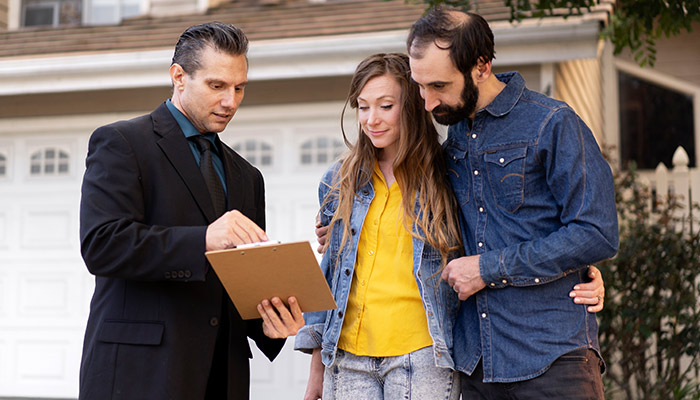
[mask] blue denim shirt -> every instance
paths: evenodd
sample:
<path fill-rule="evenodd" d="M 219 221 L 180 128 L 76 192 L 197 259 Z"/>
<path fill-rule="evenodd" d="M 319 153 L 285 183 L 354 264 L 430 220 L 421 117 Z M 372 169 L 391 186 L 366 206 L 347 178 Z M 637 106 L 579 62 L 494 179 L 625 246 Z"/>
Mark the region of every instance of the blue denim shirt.
<path fill-rule="evenodd" d="M 568 352 L 585 347 L 599 351 L 596 316 L 587 312 L 585 305 L 575 305 L 567 295 L 575 284 L 586 281 L 586 265 L 611 257 L 616 253 L 618 245 L 617 219 L 612 174 L 591 132 L 570 107 L 563 103 L 527 89 L 523 79 L 517 72 L 496 75 L 507 86 L 487 107 L 477 112 L 473 121 L 465 120 L 449 128 L 444 147 L 449 177 L 462 212 L 463 237 L 466 254 L 479 254 L 480 273 L 487 287 L 462 303 L 455 327 L 454 359 L 458 370 L 471 374 L 482 357 L 485 382 L 511 382 L 529 379 L 544 373 L 555 359 Z"/>
<path fill-rule="evenodd" d="M 342 238 L 343 225 L 346 221 L 339 221 L 329 235 L 329 245 L 320 264 L 337 304 L 338 309 L 304 314 L 306 325 L 297 333 L 295 341 L 295 350 L 309 352 L 318 347 L 322 347 L 322 362 L 329 367 L 334 362 L 356 262 L 358 241 L 364 220 L 374 195 L 374 191 L 371 182 L 358 191 L 354 201 L 350 223 L 352 236 L 348 240 L 340 261 L 336 263 Z M 433 341 L 433 352 L 436 366 L 453 368 L 454 364 L 451 354 L 453 336 L 452 332 L 459 301 L 455 293 L 440 277 L 439 271 L 441 259 L 439 252 L 420 240 L 413 238 L 413 270 L 427 317 L 429 333 Z M 335 163 L 326 173 L 319 186 L 319 200 L 323 207 L 321 211 L 321 224 L 328 225 L 337 207 L 337 201 L 324 202 L 334 181 L 339 164 Z M 420 212 L 416 198 L 416 213 Z"/>

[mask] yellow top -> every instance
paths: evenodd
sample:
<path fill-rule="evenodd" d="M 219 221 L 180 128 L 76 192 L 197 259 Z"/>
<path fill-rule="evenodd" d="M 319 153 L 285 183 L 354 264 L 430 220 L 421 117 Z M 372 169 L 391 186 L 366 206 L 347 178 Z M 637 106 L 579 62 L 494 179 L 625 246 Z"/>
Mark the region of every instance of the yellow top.
<path fill-rule="evenodd" d="M 412 237 L 403 225 L 402 195 L 396 182 L 388 189 L 384 176 L 376 165 L 372 178 L 375 195 L 369 207 L 359 239 L 356 264 L 339 341 L 338 347 L 355 355 L 381 357 L 402 355 L 432 345 L 424 308 L 413 272 Z"/>

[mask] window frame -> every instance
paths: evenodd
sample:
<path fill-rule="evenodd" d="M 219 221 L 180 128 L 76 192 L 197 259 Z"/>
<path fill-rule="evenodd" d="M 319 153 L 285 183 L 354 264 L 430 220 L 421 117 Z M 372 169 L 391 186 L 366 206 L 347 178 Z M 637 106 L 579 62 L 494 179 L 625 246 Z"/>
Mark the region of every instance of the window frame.
<path fill-rule="evenodd" d="M 257 168 L 262 169 L 275 169 L 278 163 L 276 151 L 276 146 L 270 141 L 258 138 L 248 137 L 242 137 L 230 142 L 229 146 L 247 161 Z M 239 143 L 243 149 L 248 142 L 253 142 L 261 146 L 255 150 L 256 159 L 261 158 L 264 150 L 262 147 L 264 145 L 269 147 L 269 155 L 271 159 L 271 163 L 267 165 L 264 165 L 251 162 L 246 156 L 246 150 L 236 150 L 235 148 Z"/>
<path fill-rule="evenodd" d="M 12 145 L 8 144 L 0 143 L 0 155 L 5 157 L 4 164 L 5 169 L 5 173 L 0 175 L 0 182 L 8 181 L 12 179 L 13 173 L 13 158 Z"/>
<path fill-rule="evenodd" d="M 330 135 L 319 135 L 317 136 L 307 137 L 297 143 L 297 154 L 298 156 L 295 161 L 297 168 L 316 168 L 320 166 L 329 166 L 339 159 L 337 158 L 347 151 L 345 144 L 341 139 Z M 319 140 L 324 139 L 330 141 L 329 153 L 332 151 L 333 154 L 328 154 L 329 158 L 325 162 L 321 163 L 316 162 L 315 159 L 319 153 L 317 145 Z M 310 141 L 311 145 L 311 163 L 305 165 L 302 161 L 305 154 L 303 146 Z M 335 157 L 335 141 L 340 144 L 339 148 L 341 150 L 339 155 Z"/>
<path fill-rule="evenodd" d="M 39 145 L 27 146 L 26 156 L 27 162 L 26 177 L 31 180 L 52 179 L 60 179 L 73 177 L 75 173 L 75 152 L 71 145 L 67 143 L 46 143 Z M 55 172 L 47 174 L 45 170 L 45 161 L 46 151 L 51 149 L 56 150 L 55 164 L 56 168 Z M 40 174 L 33 174 L 32 169 L 34 162 L 33 157 L 39 151 L 41 155 L 40 164 Z M 59 173 L 60 159 L 61 152 L 65 152 L 67 155 L 66 163 L 68 170 L 64 173 Z"/>
<path fill-rule="evenodd" d="M 8 0 L 8 30 L 15 30 L 24 27 L 25 7 L 23 0 Z M 84 26 L 98 26 L 108 24 L 112 24 L 112 22 L 98 23 L 91 22 L 93 0 L 81 0 L 81 12 L 80 23 Z M 138 4 L 139 13 L 135 16 L 125 17 L 129 18 L 146 15 L 147 10 L 151 9 L 151 0 L 137 0 L 133 2 Z M 116 0 L 116 6 L 117 16 L 116 23 L 121 22 L 124 18 L 122 7 L 123 0 Z M 57 15 L 54 16 L 54 23 L 51 27 L 56 27 L 61 26 L 60 21 L 60 0 L 54 0 L 53 3 L 57 4 L 56 11 Z"/>
<path fill-rule="evenodd" d="M 60 17 L 59 13 L 60 7 L 60 1 L 56 0 L 51 1 L 42 1 L 37 3 L 31 4 L 24 4 L 24 2 L 21 2 L 21 11 L 20 26 L 25 27 L 55 27 L 59 26 Z M 53 8 L 52 24 L 48 25 L 26 25 L 26 14 L 28 8 L 39 8 L 46 7 L 51 5 Z"/>
<path fill-rule="evenodd" d="M 94 22 L 93 19 L 93 8 L 96 2 L 95 0 L 83 0 L 83 25 L 94 26 L 117 24 L 126 18 L 131 18 L 142 15 L 146 12 L 143 10 L 148 10 L 150 6 L 150 1 L 146 0 L 137 0 L 132 3 L 137 3 L 139 11 L 138 11 L 137 15 L 124 17 L 123 6 L 126 1 L 124 0 L 107 0 L 97 1 L 98 6 L 99 4 L 105 5 L 109 4 L 115 7 L 116 18 L 112 21 Z"/>
<path fill-rule="evenodd" d="M 623 72 L 638 79 L 644 80 L 667 89 L 688 95 L 692 97 L 693 106 L 694 148 L 696 162 L 700 168 L 700 87 L 696 86 L 689 82 L 679 79 L 649 68 L 643 68 L 633 63 L 618 59 L 614 59 L 614 73 L 611 77 L 611 85 L 613 85 L 615 96 L 610 101 L 611 110 L 614 111 L 614 121 L 610 121 L 613 127 L 615 132 L 613 145 L 617 147 L 616 152 L 617 162 L 621 163 L 621 152 L 620 148 L 621 140 L 621 135 L 619 123 L 620 113 L 618 87 L 619 89 L 618 72 Z M 670 170 L 674 165 L 666 165 Z"/>

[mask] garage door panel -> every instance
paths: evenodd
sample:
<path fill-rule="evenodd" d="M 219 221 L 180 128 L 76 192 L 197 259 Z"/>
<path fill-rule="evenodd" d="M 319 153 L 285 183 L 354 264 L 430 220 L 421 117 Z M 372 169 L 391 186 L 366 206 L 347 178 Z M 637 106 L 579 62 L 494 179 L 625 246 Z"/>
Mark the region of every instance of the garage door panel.
<path fill-rule="evenodd" d="M 11 371 L 13 371 L 12 365 L 13 359 L 11 359 L 10 353 L 11 349 L 8 341 L 5 335 L 0 335 L 0 387 L 6 388 L 10 386 L 13 377 Z"/>
<path fill-rule="evenodd" d="M 7 249 L 9 246 L 8 240 L 9 234 L 8 217 L 6 212 L 0 211 L 0 249 Z"/>
<path fill-rule="evenodd" d="M 23 249 L 48 248 L 55 248 L 64 249 L 71 247 L 73 235 L 78 233 L 74 231 L 72 222 L 75 217 L 71 211 L 71 206 L 66 205 L 60 208 L 48 209 L 37 206 L 31 206 L 24 210 L 21 223 L 21 245 Z"/>
<path fill-rule="evenodd" d="M 7 275 L 1 272 L 0 273 L 0 320 L 5 319 L 5 320 L 9 317 L 8 312 L 8 298 L 10 295 Z M 2 337 L 0 334 L 0 340 Z"/>
<path fill-rule="evenodd" d="M 14 350 L 13 392 L 9 395 L 38 396 L 72 397 L 77 392 L 78 380 L 78 373 L 80 362 L 81 337 L 76 335 L 74 331 L 52 331 L 48 335 L 45 330 L 33 330 L 29 331 L 19 332 L 21 338 L 10 344 Z"/>
<path fill-rule="evenodd" d="M 315 229 L 315 222 L 319 207 L 316 202 L 306 199 L 302 199 L 294 202 L 294 208 L 296 212 L 292 215 L 294 220 L 290 221 L 294 231 L 294 237 L 299 238 L 296 240 L 309 240 L 312 244 L 316 243 Z"/>
<path fill-rule="evenodd" d="M 65 276 L 60 277 L 30 276 L 21 277 L 19 281 L 20 290 L 19 313 L 28 317 L 46 317 L 69 316 L 72 314 L 69 308 L 70 303 L 69 299 L 70 283 Z"/>
<path fill-rule="evenodd" d="M 60 382 L 68 378 L 68 371 L 69 365 L 68 356 L 71 340 L 59 340 L 44 338 L 39 338 L 35 339 L 17 341 L 17 380 L 18 384 L 30 384 L 54 382 Z"/>
<path fill-rule="evenodd" d="M 36 325 L 50 324 L 66 327 L 83 327 L 86 307 L 82 304 L 85 300 L 85 283 L 84 276 L 90 276 L 77 259 L 73 261 L 56 261 L 46 264 L 27 265 L 16 272 L 17 296 L 16 306 L 17 318 L 25 324 Z M 93 286 L 88 290 L 92 291 Z"/>

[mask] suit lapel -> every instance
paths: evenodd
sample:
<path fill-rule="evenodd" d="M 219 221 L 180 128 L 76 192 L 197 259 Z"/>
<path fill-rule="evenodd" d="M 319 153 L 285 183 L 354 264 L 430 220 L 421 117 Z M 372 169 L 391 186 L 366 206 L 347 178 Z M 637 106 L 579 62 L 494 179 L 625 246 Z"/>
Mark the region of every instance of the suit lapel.
<path fill-rule="evenodd" d="M 198 206 L 209 222 L 215 221 L 216 217 L 211 198 L 206 185 L 199 168 L 194 158 L 190 147 L 181 129 L 165 104 L 164 102 L 151 114 L 154 126 L 154 132 L 161 137 L 156 142 L 180 176 L 184 182 Z"/>

